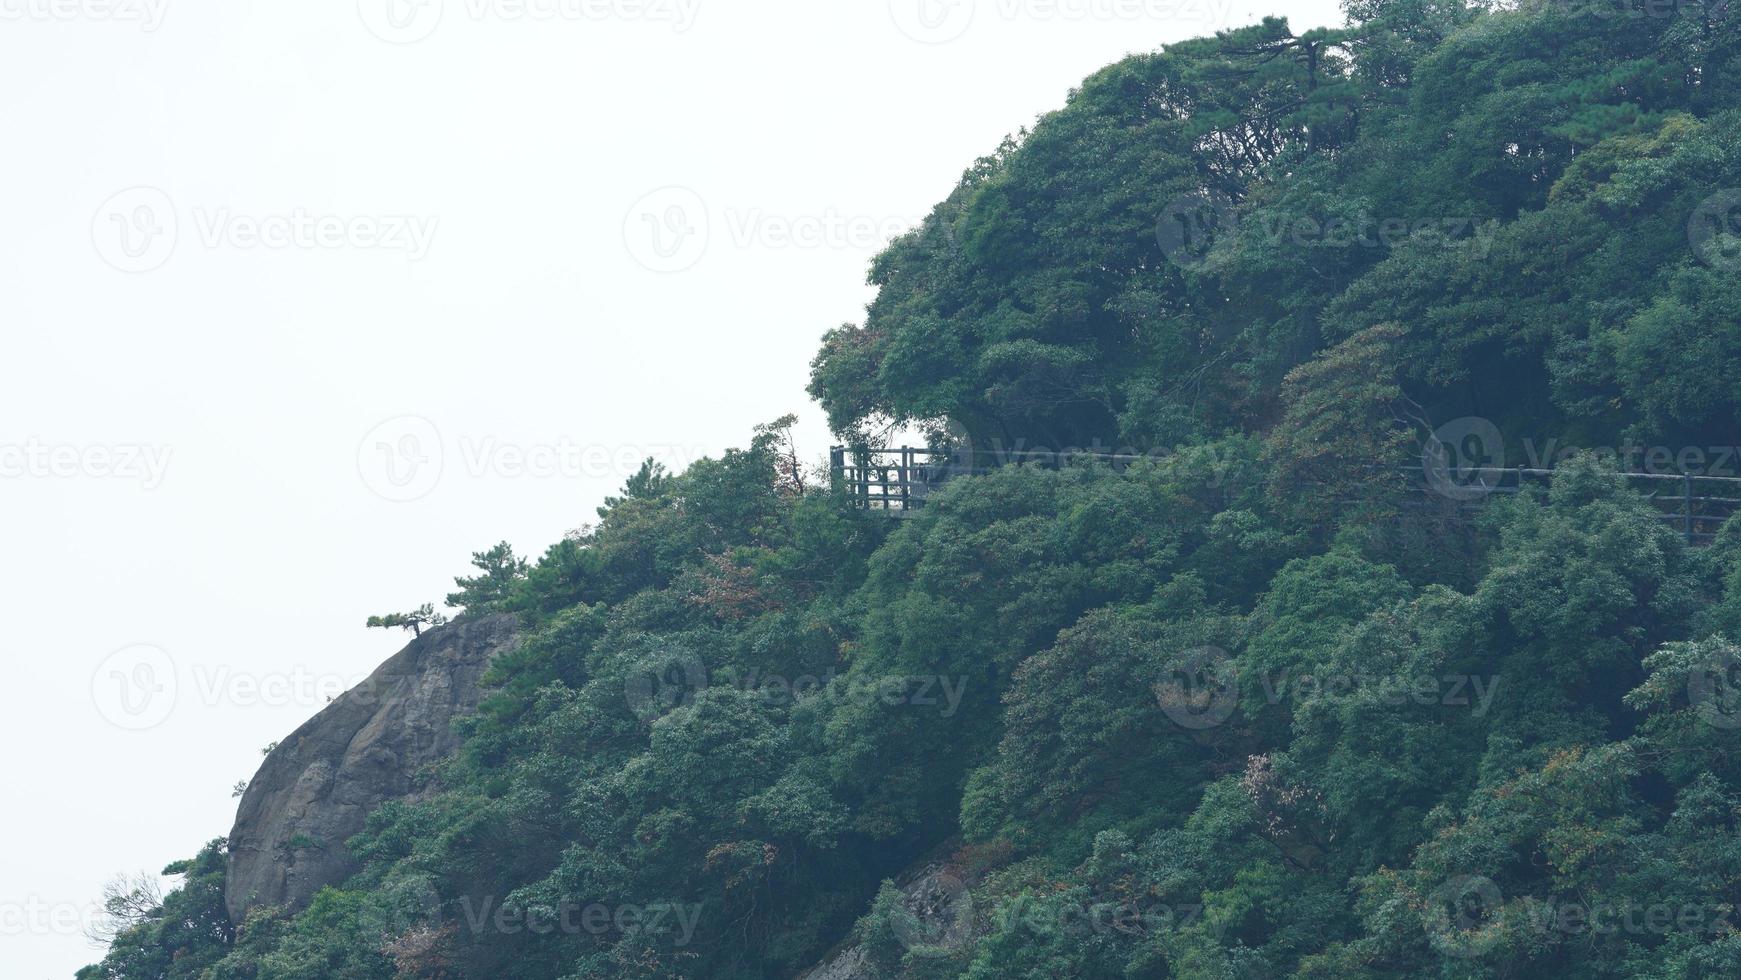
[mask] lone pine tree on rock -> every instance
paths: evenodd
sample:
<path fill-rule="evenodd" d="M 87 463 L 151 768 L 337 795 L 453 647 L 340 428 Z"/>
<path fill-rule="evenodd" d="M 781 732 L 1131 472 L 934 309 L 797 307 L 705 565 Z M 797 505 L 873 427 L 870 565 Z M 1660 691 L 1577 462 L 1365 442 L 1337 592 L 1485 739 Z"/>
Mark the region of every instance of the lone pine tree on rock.
<path fill-rule="evenodd" d="M 425 603 L 413 611 L 406 613 L 395 613 L 382 616 L 370 616 L 366 623 L 366 628 L 400 628 L 412 631 L 415 636 L 421 636 L 421 628 L 444 625 L 447 621 L 446 615 L 434 611 L 433 604 Z"/>

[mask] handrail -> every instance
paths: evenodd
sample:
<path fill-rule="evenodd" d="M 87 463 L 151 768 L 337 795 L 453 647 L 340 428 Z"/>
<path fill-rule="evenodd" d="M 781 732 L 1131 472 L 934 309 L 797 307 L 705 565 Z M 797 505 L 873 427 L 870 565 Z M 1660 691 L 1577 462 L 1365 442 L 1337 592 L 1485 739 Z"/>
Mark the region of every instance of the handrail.
<path fill-rule="evenodd" d="M 1620 476 L 1629 479 L 1645 479 L 1683 481 L 1688 479 L 1711 481 L 1741 485 L 1741 476 L 1734 477 L 1684 473 L 1659 473 L 1631 470 L 1618 472 Z M 1455 468 L 1459 474 L 1516 474 L 1551 477 L 1558 471 L 1550 468 L 1508 467 L 1460 467 Z M 1403 472 L 1424 472 L 1425 467 L 1421 465 L 1401 465 L 1396 468 Z"/>
<path fill-rule="evenodd" d="M 903 516 L 923 506 L 931 489 L 958 475 L 986 472 L 993 468 L 973 465 L 986 454 L 1001 462 L 1033 460 L 1106 462 L 1114 465 L 1156 458 L 1148 455 L 1079 451 L 938 449 L 909 447 L 854 450 L 837 445 L 831 448 L 831 467 L 836 486 L 850 490 L 858 509 L 881 511 Z M 1741 511 L 1741 498 L 1695 493 L 1695 482 L 1704 481 L 1724 487 L 1741 487 L 1741 477 L 1625 470 L 1619 475 L 1630 481 L 1671 481 L 1680 485 L 1680 494 L 1666 495 L 1654 488 L 1645 496 L 1663 511 L 1659 517 L 1679 523 L 1682 536 L 1691 545 L 1715 539 L 1715 531 L 1706 529 Z M 1465 505 L 1492 495 L 1513 495 L 1523 492 L 1526 477 L 1552 481 L 1556 469 L 1524 466 L 1454 467 L 1440 472 L 1455 472 L 1458 486 L 1472 493 Z M 1420 482 L 1409 490 L 1428 496 L 1436 491 L 1426 464 L 1395 465 L 1395 471 L 1415 475 Z M 1369 464 L 1363 469 L 1376 470 L 1391 468 L 1383 464 Z M 1514 484 L 1505 486 L 1507 474 L 1517 477 Z M 1488 475 L 1497 478 L 1489 485 Z"/>

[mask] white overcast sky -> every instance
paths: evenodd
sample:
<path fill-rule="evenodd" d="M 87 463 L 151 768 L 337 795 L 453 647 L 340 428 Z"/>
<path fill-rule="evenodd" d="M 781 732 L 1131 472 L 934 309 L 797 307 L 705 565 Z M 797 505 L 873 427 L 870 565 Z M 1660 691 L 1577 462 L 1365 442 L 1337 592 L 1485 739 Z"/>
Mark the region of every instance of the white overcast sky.
<path fill-rule="evenodd" d="M 0 188 L 0 737 L 8 802 L 0 811 L 0 966 L 6 977 L 63 977 L 98 957 L 73 922 L 116 871 L 160 868 L 230 829 L 233 784 L 254 774 L 261 752 L 403 644 L 361 624 L 368 615 L 440 600 L 470 553 L 505 538 L 531 556 L 585 520 L 642 455 L 681 462 L 745 442 L 753 425 L 799 411 L 806 455 L 823 455 L 828 435 L 802 389 L 821 332 L 862 315 L 865 265 L 890 232 L 918 222 L 972 160 L 1062 100 L 1081 77 L 1122 55 L 1279 13 L 1301 28 L 1341 22 L 1333 0 L 425 0 L 0 0 L 0 128 L 9 140 Z"/>

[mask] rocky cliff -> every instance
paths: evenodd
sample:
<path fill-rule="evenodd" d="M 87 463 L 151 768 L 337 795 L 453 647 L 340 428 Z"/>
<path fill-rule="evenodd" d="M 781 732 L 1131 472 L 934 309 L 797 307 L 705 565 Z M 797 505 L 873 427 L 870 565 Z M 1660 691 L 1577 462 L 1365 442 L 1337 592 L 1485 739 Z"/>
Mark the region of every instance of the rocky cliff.
<path fill-rule="evenodd" d="M 939 861 L 926 861 L 910 869 L 895 881 L 903 895 L 903 904 L 913 918 L 906 929 L 896 928 L 896 939 L 907 949 L 923 948 L 943 952 L 954 950 L 983 931 L 982 910 L 976 910 L 963 868 Z M 822 963 L 799 975 L 798 980 L 872 980 L 885 975 L 872 964 L 863 945 L 849 941 L 826 954 Z"/>
<path fill-rule="evenodd" d="M 381 666 L 367 681 L 336 699 L 272 750 L 245 792 L 229 839 L 230 855 L 225 900 L 232 921 L 240 923 L 248 910 L 263 904 L 300 906 L 322 887 L 342 881 L 357 869 L 344 842 L 363 828 L 367 815 L 385 801 L 414 796 L 418 791 L 418 774 L 431 763 L 451 756 L 459 744 L 451 725 L 456 718 L 475 712 L 480 699 L 479 680 L 492 659 L 516 642 L 514 616 L 464 617 L 447 626 L 430 629 Z"/>

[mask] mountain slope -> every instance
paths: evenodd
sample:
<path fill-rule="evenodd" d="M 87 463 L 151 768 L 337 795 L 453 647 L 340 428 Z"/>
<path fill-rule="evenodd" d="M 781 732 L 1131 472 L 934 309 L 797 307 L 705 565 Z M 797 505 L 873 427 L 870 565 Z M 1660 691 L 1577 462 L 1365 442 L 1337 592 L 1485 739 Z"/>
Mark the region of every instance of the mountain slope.
<path fill-rule="evenodd" d="M 885 977 L 1725 977 L 1741 975 L 1741 939 L 1731 921 L 1741 874 L 1741 727 L 1733 668 L 1741 653 L 1741 529 L 1711 510 L 1693 536 L 1614 468 L 1735 478 L 1738 434 L 1741 27 L 1719 6 L 1570 1 L 1501 11 L 1419 0 L 1361 0 L 1347 30 L 1294 34 L 1279 20 L 1133 57 L 1094 74 L 1059 109 L 970 168 L 923 228 L 894 242 L 870 269 L 879 294 L 864 320 L 827 334 L 810 385 L 842 437 L 863 450 L 893 423 L 932 429 L 938 449 L 1006 463 L 940 485 L 908 516 L 863 511 L 792 451 L 786 420 L 759 429 L 748 446 L 673 475 L 645 467 L 584 533 L 560 542 L 469 611 L 512 616 L 521 637 L 481 678 L 487 693 L 423 794 L 381 802 L 345 846 L 356 871 L 295 910 L 260 908 L 233 924 L 212 886 L 233 839 L 187 864 L 188 886 L 121 939 L 87 978 L 793 977 L 846 948 L 859 975 Z M 1496 495 L 1480 467 L 1552 467 L 1552 480 Z M 1072 448 L 1123 449 L 1137 461 L 1018 464 Z M 908 891 L 911 871 L 947 867 L 948 884 Z"/>

